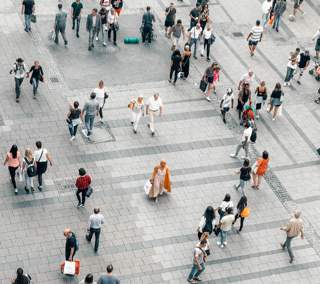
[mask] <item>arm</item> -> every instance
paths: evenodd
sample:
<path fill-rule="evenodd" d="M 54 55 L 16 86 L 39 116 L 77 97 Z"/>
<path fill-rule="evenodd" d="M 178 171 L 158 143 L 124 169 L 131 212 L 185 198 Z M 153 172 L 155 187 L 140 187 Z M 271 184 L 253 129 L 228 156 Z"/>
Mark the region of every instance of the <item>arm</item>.
<path fill-rule="evenodd" d="M 146 105 L 146 115 L 148 115 L 149 111 L 149 105 Z"/>
<path fill-rule="evenodd" d="M 21 12 L 22 16 L 24 14 L 25 8 L 24 3 L 22 3 Z"/>
<path fill-rule="evenodd" d="M 89 14 L 87 17 L 86 26 L 86 30 L 89 31 Z"/>
<path fill-rule="evenodd" d="M 234 103 L 234 99 L 232 99 L 231 102 L 231 107 L 233 110 Z"/>
<path fill-rule="evenodd" d="M 91 217 L 90 215 L 88 222 L 87 230 L 89 231 L 91 226 Z"/>
<path fill-rule="evenodd" d="M 70 254 L 69 261 L 72 261 L 72 257 L 74 253 L 75 249 L 75 247 L 71 247 Z"/>
<path fill-rule="evenodd" d="M 51 167 L 53 165 L 52 160 L 52 158 L 50 154 L 48 152 L 46 155 L 47 160 L 49 161 Z"/>
<path fill-rule="evenodd" d="M 9 157 L 8 159 L 8 155 L 7 154 L 4 162 L 4 167 L 8 161 Z"/>
<path fill-rule="evenodd" d="M 318 30 L 314 35 L 312 39 L 314 41 L 320 34 L 320 30 Z"/>
<path fill-rule="evenodd" d="M 160 111 L 159 115 L 162 116 L 163 112 L 163 106 L 160 106 Z"/>
<path fill-rule="evenodd" d="M 248 35 L 246 40 L 248 41 L 252 34 L 252 32 L 250 32 L 249 35 Z"/>

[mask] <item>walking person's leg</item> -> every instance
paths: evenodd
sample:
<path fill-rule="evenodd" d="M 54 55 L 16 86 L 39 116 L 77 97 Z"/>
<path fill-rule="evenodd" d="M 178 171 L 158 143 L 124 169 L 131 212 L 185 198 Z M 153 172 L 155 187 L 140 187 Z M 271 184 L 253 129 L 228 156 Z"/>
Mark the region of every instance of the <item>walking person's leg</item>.
<path fill-rule="evenodd" d="M 113 32 L 113 42 L 115 46 L 116 44 L 117 36 L 117 32 L 115 27 L 114 24 L 112 28 Z"/>
<path fill-rule="evenodd" d="M 73 15 L 72 20 L 72 29 L 74 30 L 75 29 L 75 25 L 77 17 L 74 17 Z"/>
<path fill-rule="evenodd" d="M 17 171 L 18 167 L 11 167 L 9 166 L 8 168 L 10 176 L 11 182 L 15 190 L 17 188 L 16 183 L 15 177 L 16 175 L 16 169 Z"/>
<path fill-rule="evenodd" d="M 154 113 L 153 111 L 149 111 L 149 124 L 151 132 L 152 133 L 154 133 Z"/>
<path fill-rule="evenodd" d="M 240 218 L 240 225 L 239 232 L 241 232 L 243 227 L 244 221 L 245 218 L 241 217 Z"/>
<path fill-rule="evenodd" d="M 15 78 L 15 86 L 16 100 L 19 101 L 20 93 L 21 95 L 20 84 L 21 86 L 20 80 L 19 78 Z"/>
<path fill-rule="evenodd" d="M 78 16 L 76 22 L 77 24 L 76 29 L 76 33 L 77 37 L 79 37 L 79 33 L 80 27 L 81 18 L 82 17 Z"/>
<path fill-rule="evenodd" d="M 101 229 L 95 229 L 95 240 L 94 251 L 97 252 L 98 250 L 99 245 L 99 241 L 100 237 Z"/>
<path fill-rule="evenodd" d="M 205 267 L 204 263 L 200 263 L 202 264 L 200 265 L 202 269 L 201 270 L 197 270 L 197 271 L 194 276 L 193 278 L 195 279 L 199 279 L 200 274 L 203 273 L 204 269 L 205 271 Z"/>
<path fill-rule="evenodd" d="M 68 43 L 66 36 L 65 29 L 66 28 L 61 28 L 60 32 L 61 32 L 62 37 L 64 41 L 64 44 L 67 45 Z"/>
<path fill-rule="evenodd" d="M 210 58 L 210 49 L 211 45 L 208 40 L 207 49 L 207 59 L 209 62 Z"/>
<path fill-rule="evenodd" d="M 89 124 L 90 134 L 92 134 L 94 123 L 95 116 L 90 116 L 89 120 Z"/>
<path fill-rule="evenodd" d="M 196 39 L 195 39 L 194 46 L 194 58 L 197 59 L 197 55 L 196 57 L 197 51 L 197 44 L 198 40 Z"/>
<path fill-rule="evenodd" d="M 84 190 L 82 190 L 81 193 L 82 197 L 81 195 L 82 199 L 82 204 L 84 207 L 86 198 L 87 189 Z"/>
<path fill-rule="evenodd" d="M 187 279 L 189 281 L 191 281 L 194 277 L 194 276 L 198 270 L 198 267 L 194 264 L 193 263 L 191 270 Z"/>
<path fill-rule="evenodd" d="M 258 190 L 261 184 L 262 180 L 262 178 L 264 176 L 259 175 L 258 175 L 257 179 L 257 183 L 256 186 Z"/>
<path fill-rule="evenodd" d="M 89 116 L 87 115 L 85 115 L 85 127 L 87 132 L 86 135 L 89 136 L 90 130 L 90 125 Z"/>
<path fill-rule="evenodd" d="M 94 232 L 94 230 L 95 229 L 91 228 L 90 227 L 88 235 L 86 235 L 86 240 L 89 242 L 91 242 Z"/>
<path fill-rule="evenodd" d="M 249 150 L 248 152 L 249 148 L 249 143 L 248 142 L 243 145 L 243 146 L 245 153 L 245 157 L 248 158 L 248 154 Z"/>
<path fill-rule="evenodd" d="M 274 109 L 273 115 L 273 119 L 275 119 L 277 117 L 277 113 L 279 108 L 279 106 L 275 106 Z"/>
<path fill-rule="evenodd" d="M 108 30 L 108 34 L 107 32 L 108 36 L 108 41 L 112 40 L 111 39 L 111 33 L 112 29 L 110 27 Z"/>
<path fill-rule="evenodd" d="M 243 148 L 243 144 L 241 143 L 237 145 L 236 151 L 234 155 L 236 157 L 239 153 L 240 149 Z"/>
<path fill-rule="evenodd" d="M 39 84 L 39 80 L 38 80 L 35 78 L 32 79 L 33 92 L 34 98 L 37 93 L 37 91 Z"/>
<path fill-rule="evenodd" d="M 81 191 L 78 189 L 76 193 L 76 195 L 78 202 L 78 207 L 81 203 L 80 195 Z"/>
<path fill-rule="evenodd" d="M 134 124 L 134 130 L 137 131 L 138 125 L 142 115 L 142 113 L 138 113 L 137 115 L 136 113 L 136 118 Z"/>
<path fill-rule="evenodd" d="M 169 80 L 170 84 L 172 80 L 172 76 L 174 71 L 174 66 L 172 65 L 171 64 L 169 78 Z"/>
<path fill-rule="evenodd" d="M 175 68 L 174 71 L 174 79 L 173 84 L 175 84 L 177 80 L 178 76 L 179 69 L 177 68 Z"/>
<path fill-rule="evenodd" d="M 42 177 L 43 173 L 41 172 L 39 172 L 37 176 L 38 180 L 38 185 L 39 191 L 42 187 L 42 181 L 43 183 Z"/>
<path fill-rule="evenodd" d="M 102 107 L 99 107 L 99 114 L 101 121 L 103 118 L 103 111 Z"/>
<path fill-rule="evenodd" d="M 88 49 L 91 50 L 93 43 L 93 35 L 92 37 L 93 33 L 92 30 L 89 30 L 88 43 Z"/>
<path fill-rule="evenodd" d="M 68 127 L 69 131 L 71 137 L 74 136 L 74 127 L 72 123 L 68 123 Z"/>
<path fill-rule="evenodd" d="M 73 136 L 76 136 L 77 131 L 78 127 L 78 125 L 74 125 L 73 128 Z"/>
<path fill-rule="evenodd" d="M 290 259 L 290 263 L 292 263 L 294 258 L 294 257 L 291 246 L 291 242 L 293 238 L 294 237 L 287 237 L 286 244 L 286 245 Z"/>

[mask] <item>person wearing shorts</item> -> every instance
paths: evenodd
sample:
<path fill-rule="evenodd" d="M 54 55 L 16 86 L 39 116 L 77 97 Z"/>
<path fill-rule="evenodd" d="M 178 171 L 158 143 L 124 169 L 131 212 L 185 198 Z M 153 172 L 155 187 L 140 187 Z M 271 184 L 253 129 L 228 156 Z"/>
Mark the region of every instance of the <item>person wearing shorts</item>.
<path fill-rule="evenodd" d="M 256 26 L 253 27 L 247 38 L 248 43 L 249 41 L 249 45 L 250 55 L 253 56 L 254 54 L 254 52 L 259 41 L 260 43 L 263 35 L 263 27 L 260 26 L 260 20 L 257 20 L 256 22 Z"/>
<path fill-rule="evenodd" d="M 175 24 L 176 8 L 175 10 L 174 3 L 170 3 L 170 5 L 165 11 L 166 16 L 165 21 L 165 34 L 168 38 L 169 35 L 168 34 L 170 30 Z"/>

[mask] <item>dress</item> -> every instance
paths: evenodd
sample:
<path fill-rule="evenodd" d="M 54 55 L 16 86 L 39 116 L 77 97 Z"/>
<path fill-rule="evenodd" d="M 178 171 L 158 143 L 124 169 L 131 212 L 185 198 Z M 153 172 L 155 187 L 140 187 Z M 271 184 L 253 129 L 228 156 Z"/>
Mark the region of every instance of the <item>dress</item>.
<path fill-rule="evenodd" d="M 149 198 L 154 198 L 158 197 L 162 193 L 164 189 L 168 192 L 171 192 L 170 182 L 169 173 L 169 169 L 170 168 L 166 167 L 163 169 L 160 168 L 160 166 L 156 166 L 153 173 L 153 185 L 149 193 Z"/>
<path fill-rule="evenodd" d="M 181 63 L 182 67 L 182 71 L 184 74 L 184 78 L 187 78 L 189 74 L 190 62 L 191 53 L 189 50 L 188 52 L 184 51 L 183 55 L 182 64 Z"/>

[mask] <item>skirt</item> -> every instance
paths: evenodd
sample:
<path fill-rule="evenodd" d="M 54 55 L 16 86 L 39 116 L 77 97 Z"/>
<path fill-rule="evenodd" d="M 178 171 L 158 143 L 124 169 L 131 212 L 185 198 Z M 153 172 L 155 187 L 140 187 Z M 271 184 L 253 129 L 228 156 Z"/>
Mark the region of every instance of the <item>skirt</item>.
<path fill-rule="evenodd" d="M 271 104 L 272 106 L 276 106 L 277 107 L 281 105 L 281 102 L 279 98 L 272 98 L 271 100 Z"/>

